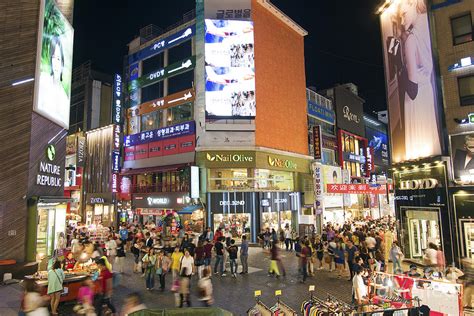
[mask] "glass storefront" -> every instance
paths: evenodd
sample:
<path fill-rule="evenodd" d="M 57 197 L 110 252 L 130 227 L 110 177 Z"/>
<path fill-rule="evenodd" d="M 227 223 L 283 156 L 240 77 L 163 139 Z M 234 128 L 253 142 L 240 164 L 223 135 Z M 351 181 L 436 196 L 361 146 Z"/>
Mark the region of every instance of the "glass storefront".
<path fill-rule="evenodd" d="M 97 226 L 100 225 L 106 227 L 114 226 L 115 221 L 116 223 L 115 216 L 114 205 L 110 204 L 93 204 L 95 205 L 88 204 L 86 207 L 86 225 L 93 225 Z"/>
<path fill-rule="evenodd" d="M 66 243 L 65 233 L 66 229 L 66 211 L 67 207 L 66 204 L 50 203 L 38 203 L 38 218 L 36 242 L 36 254 L 40 256 L 51 256 L 57 247 L 66 248 Z"/>
<path fill-rule="evenodd" d="M 242 168 L 235 168 L 231 169 L 209 169 L 209 191 L 266 191 L 294 191 L 294 177 L 292 172 L 280 171 L 264 169 Z"/>
<path fill-rule="evenodd" d="M 404 234 L 405 254 L 406 258 L 422 260 L 425 251 L 428 247 L 430 243 L 434 243 L 437 247 L 442 246 L 440 220 L 440 208 L 404 208 L 402 211 L 404 215 L 402 218 L 402 226 L 404 230 Z"/>
<path fill-rule="evenodd" d="M 214 214 L 213 219 L 214 227 L 215 229 L 220 228 L 226 231 L 230 231 L 234 239 L 241 239 L 242 235 L 245 234 L 250 237 L 251 229 L 250 231 L 251 223 L 251 213 L 236 213 L 234 214 Z"/>

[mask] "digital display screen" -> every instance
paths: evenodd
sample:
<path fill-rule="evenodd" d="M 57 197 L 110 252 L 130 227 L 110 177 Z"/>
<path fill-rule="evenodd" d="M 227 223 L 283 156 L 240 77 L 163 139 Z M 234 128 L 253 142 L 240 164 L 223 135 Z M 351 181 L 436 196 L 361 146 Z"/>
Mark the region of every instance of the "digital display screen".
<path fill-rule="evenodd" d="M 206 116 L 211 117 L 254 118 L 256 114 L 255 83 L 254 42 L 253 21 L 220 20 L 205 19 L 205 64 L 206 86 Z"/>
<path fill-rule="evenodd" d="M 369 143 L 369 147 L 373 149 L 373 157 L 375 165 L 383 165 L 388 166 L 389 162 L 388 137 L 387 134 L 370 128 L 366 128 L 366 136 Z"/>
<path fill-rule="evenodd" d="M 68 130 L 69 123 L 72 68 L 73 46 L 73 28 L 64 16 L 56 6 L 54 0 L 46 0 L 42 2 L 42 19 L 40 19 L 39 32 L 40 36 L 38 46 L 37 65 L 36 74 L 34 110 L 62 127 Z"/>

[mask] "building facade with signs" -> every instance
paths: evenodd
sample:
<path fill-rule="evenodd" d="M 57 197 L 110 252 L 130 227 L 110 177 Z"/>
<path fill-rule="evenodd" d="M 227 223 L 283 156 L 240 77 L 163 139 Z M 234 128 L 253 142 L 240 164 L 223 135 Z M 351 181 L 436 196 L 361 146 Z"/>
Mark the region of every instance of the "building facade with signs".
<path fill-rule="evenodd" d="M 405 62 L 410 62 L 410 56 L 402 56 L 406 38 L 396 32 L 399 26 L 403 29 L 403 20 L 396 19 L 400 13 L 398 9 L 404 0 L 384 4 L 379 10 L 382 31 L 384 60 L 391 139 L 391 157 L 396 171 L 394 175 L 397 216 L 401 224 L 401 233 L 405 238 L 405 249 L 414 258 L 423 253 L 432 241 L 446 254 L 447 259 L 461 266 L 462 258 L 473 259 L 474 224 L 468 213 L 472 192 L 470 149 L 472 129 L 470 122 L 473 102 L 474 78 L 472 67 L 473 54 L 472 1 L 423 1 L 419 4 L 423 10 L 414 27 L 420 31 L 417 37 L 426 49 L 422 68 L 427 70 L 419 78 L 404 77 L 406 67 Z M 402 174 L 416 174 L 416 179 L 397 179 Z M 415 92 L 410 87 L 412 81 L 419 87 Z"/>
<path fill-rule="evenodd" d="M 199 181 L 191 177 L 191 167 L 195 162 L 196 132 L 195 114 L 197 110 L 195 106 L 196 94 L 196 56 L 198 51 L 196 47 L 196 23 L 194 11 L 183 16 L 183 20 L 177 26 L 164 32 L 151 25 L 141 30 L 139 36 L 128 45 L 129 53 L 126 59 L 124 82 L 125 105 L 124 114 L 123 165 L 118 182 L 117 197 L 120 221 L 154 222 L 159 230 L 175 234 L 181 227 L 198 232 L 202 231 L 204 217 L 199 197 L 190 198 L 191 180 Z M 174 219 L 173 230 L 166 229 L 162 224 Z M 149 201 L 169 201 L 166 203 L 143 203 Z"/>
<path fill-rule="evenodd" d="M 452 172 L 453 178 L 449 179 L 450 189 L 450 202 L 453 210 L 452 225 L 456 243 L 453 245 L 458 264 L 461 258 L 474 259 L 474 220 L 472 216 L 472 210 L 474 194 L 474 169 L 470 160 L 473 155 L 474 133 L 474 38 L 473 27 L 474 5 L 471 1 L 454 1 L 451 5 L 431 7 L 435 25 L 435 37 L 437 45 L 437 54 L 442 95 L 443 96 L 447 134 L 449 135 L 448 144 L 449 154 L 451 158 Z"/>
<path fill-rule="evenodd" d="M 330 100 L 315 92 L 313 88 L 306 88 L 307 103 L 309 154 L 315 158 L 314 159 L 328 165 L 338 165 L 337 154 L 337 141 L 335 127 L 336 121 L 335 114 L 331 100 Z"/>
<path fill-rule="evenodd" d="M 1 149 L 0 164 L 2 168 L 2 183 L 0 187 L 0 251 L 2 258 L 31 262 L 38 261 L 52 254 L 56 248 L 63 246 L 65 230 L 67 199 L 64 198 L 64 166 L 66 147 L 66 139 L 69 116 L 73 34 L 72 23 L 73 7 L 71 1 L 54 1 L 44 0 L 24 4 L 20 6 L 16 3 L 5 3 L 1 9 L 12 13 L 0 19 L 0 23 L 10 31 L 0 33 L 0 41 L 7 42 L 14 40 L 17 45 L 3 45 L 0 49 L 0 58 L 4 61 L 0 66 L 0 123 L 2 127 L 1 138 L 7 141 Z M 49 48 L 53 38 L 63 49 L 62 85 L 47 86 L 59 73 L 51 71 L 50 55 Z"/>
<path fill-rule="evenodd" d="M 226 1 L 206 0 L 197 4 L 196 31 L 196 43 L 198 51 L 205 52 L 196 60 L 196 106 L 197 164 L 200 168 L 201 182 L 201 198 L 206 202 L 207 210 L 206 223 L 213 229 L 221 228 L 230 230 L 234 237 L 240 238 L 245 232 L 253 243 L 262 229 L 279 229 L 287 226 L 297 231 L 301 225 L 314 224 L 313 211 L 303 209 L 306 189 L 310 195 L 308 205 L 313 203 L 310 170 L 311 157 L 308 153 L 307 126 L 304 62 L 304 36 L 308 33 L 269 2 L 256 0 L 250 1 Z M 286 37 L 287 45 L 281 45 L 274 32 Z M 221 31 L 225 29 L 231 30 L 231 39 Z M 276 76 L 277 73 L 285 73 L 285 76 Z"/>

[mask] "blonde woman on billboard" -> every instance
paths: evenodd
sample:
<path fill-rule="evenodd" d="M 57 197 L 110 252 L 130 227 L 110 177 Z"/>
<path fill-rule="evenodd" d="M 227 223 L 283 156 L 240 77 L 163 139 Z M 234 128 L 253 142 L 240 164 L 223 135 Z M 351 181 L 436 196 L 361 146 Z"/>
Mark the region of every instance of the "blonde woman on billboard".
<path fill-rule="evenodd" d="M 429 156 L 441 152 L 439 138 L 437 122 L 435 110 L 436 105 L 433 84 L 433 66 L 426 4 L 424 0 L 408 0 L 400 2 L 399 12 L 403 29 L 404 60 L 407 71 L 407 77 L 405 96 L 405 135 L 406 159 L 412 159 L 425 156 Z"/>

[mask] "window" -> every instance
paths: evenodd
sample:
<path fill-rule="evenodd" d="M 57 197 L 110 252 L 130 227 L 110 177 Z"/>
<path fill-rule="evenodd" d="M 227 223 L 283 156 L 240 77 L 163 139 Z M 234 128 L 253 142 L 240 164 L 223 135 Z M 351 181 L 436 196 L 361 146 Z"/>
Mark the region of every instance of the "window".
<path fill-rule="evenodd" d="M 461 106 L 463 106 L 474 105 L 474 75 L 463 77 L 458 78 L 458 83 L 460 99 Z"/>
<path fill-rule="evenodd" d="M 471 17 L 470 13 L 457 17 L 451 19 L 451 24 L 453 39 L 453 45 L 456 45 L 472 41 L 473 40 L 472 36 L 473 30 Z"/>
<path fill-rule="evenodd" d="M 157 55 L 147 59 L 142 62 L 142 74 L 145 75 L 158 70 L 164 67 L 164 57 L 163 53 L 161 53 Z"/>
<path fill-rule="evenodd" d="M 189 71 L 182 74 L 175 76 L 172 77 L 168 79 L 168 95 L 176 93 L 193 87 L 194 75 L 194 71 Z"/>
<path fill-rule="evenodd" d="M 163 126 L 163 111 L 161 110 L 159 111 L 153 112 L 148 114 L 142 115 L 141 120 L 141 130 L 144 131 L 154 130 L 159 128 Z"/>
<path fill-rule="evenodd" d="M 142 92 L 141 101 L 142 103 L 145 102 L 153 100 L 158 98 L 162 98 L 164 96 L 163 91 L 163 81 L 151 85 L 141 89 L 141 94 Z"/>
<path fill-rule="evenodd" d="M 178 124 L 182 122 L 188 121 L 192 120 L 193 116 L 192 109 L 192 103 L 188 103 L 181 105 L 170 108 L 167 109 L 168 112 L 167 123 L 168 126 Z"/>
<path fill-rule="evenodd" d="M 177 62 L 189 57 L 192 56 L 192 47 L 191 40 L 190 40 L 169 49 L 168 54 L 168 65 L 170 65 Z"/>
<path fill-rule="evenodd" d="M 213 191 L 272 191 L 294 191 L 294 178 L 292 172 L 280 171 L 264 169 L 236 169 L 210 169 L 209 174 L 209 188 Z"/>

